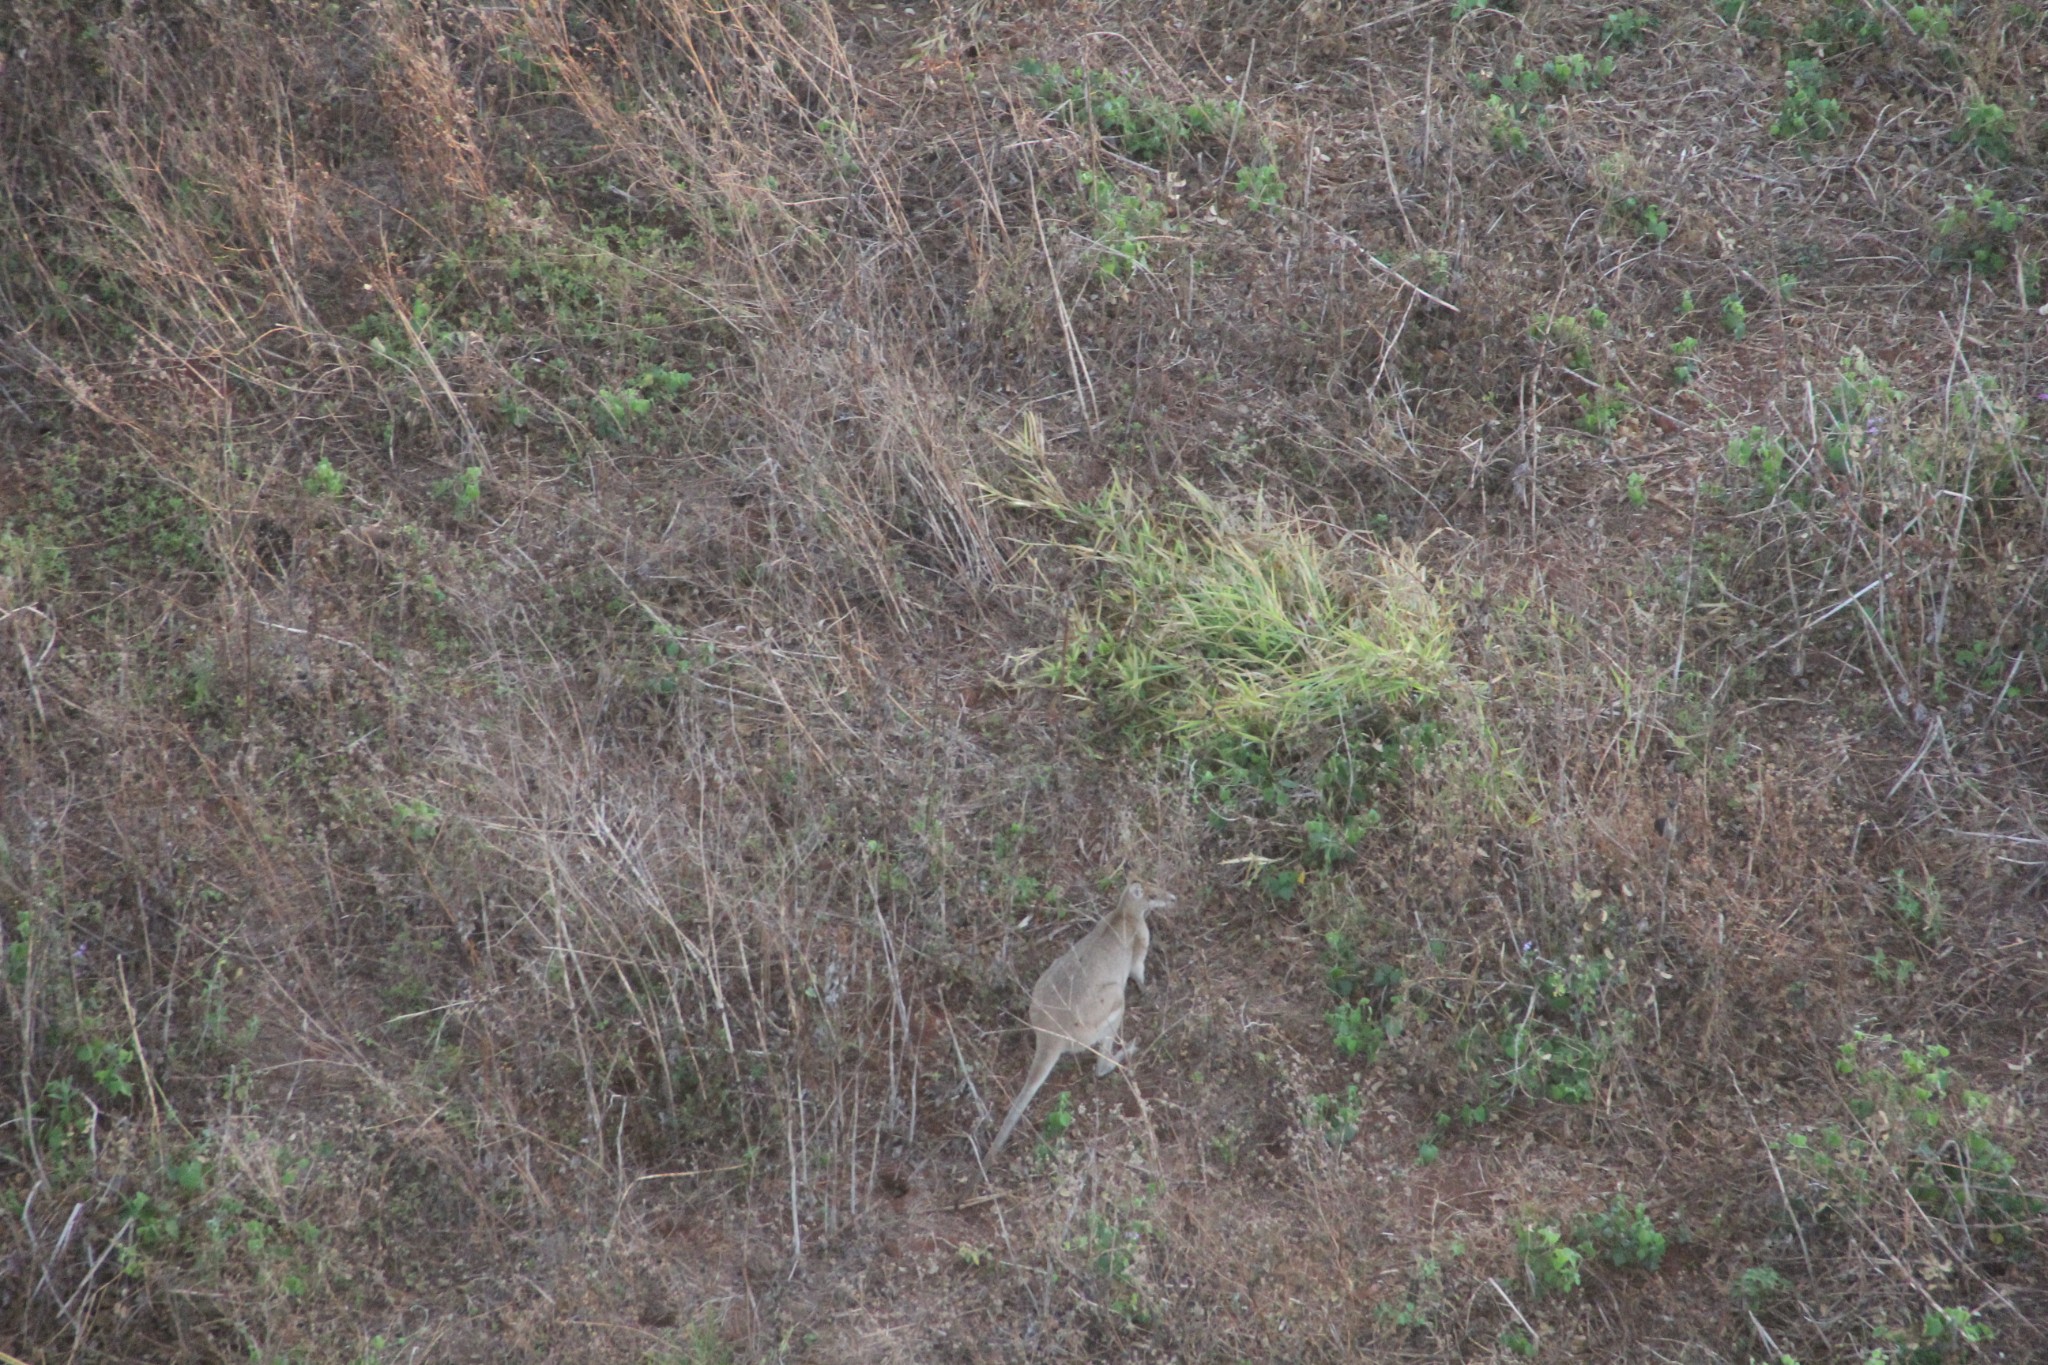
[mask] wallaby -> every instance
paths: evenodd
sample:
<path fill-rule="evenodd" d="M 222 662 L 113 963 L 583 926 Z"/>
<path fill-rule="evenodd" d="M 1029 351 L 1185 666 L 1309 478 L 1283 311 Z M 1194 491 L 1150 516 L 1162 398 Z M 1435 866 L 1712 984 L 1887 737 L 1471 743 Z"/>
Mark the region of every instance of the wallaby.
<path fill-rule="evenodd" d="M 1092 1051 L 1098 1056 L 1096 1075 L 1105 1075 L 1117 1065 L 1127 979 L 1143 987 L 1145 963 L 1150 941 L 1146 917 L 1152 910 L 1173 906 L 1175 895 L 1134 881 L 1125 888 L 1118 906 L 1044 971 L 1032 990 L 1029 1017 L 1036 1039 L 1036 1053 L 1029 1072 L 989 1151 L 991 1159 L 999 1153 L 1060 1058 L 1070 1051 Z"/>

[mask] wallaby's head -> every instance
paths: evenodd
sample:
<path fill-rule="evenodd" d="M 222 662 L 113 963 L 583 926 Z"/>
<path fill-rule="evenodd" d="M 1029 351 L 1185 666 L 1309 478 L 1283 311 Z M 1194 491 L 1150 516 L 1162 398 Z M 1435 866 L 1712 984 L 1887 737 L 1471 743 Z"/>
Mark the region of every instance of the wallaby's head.
<path fill-rule="evenodd" d="M 1177 902 L 1177 896 L 1155 884 L 1133 881 L 1124 889 L 1119 908 L 1121 912 L 1134 913 L 1142 920 L 1152 911 L 1172 908 Z"/>

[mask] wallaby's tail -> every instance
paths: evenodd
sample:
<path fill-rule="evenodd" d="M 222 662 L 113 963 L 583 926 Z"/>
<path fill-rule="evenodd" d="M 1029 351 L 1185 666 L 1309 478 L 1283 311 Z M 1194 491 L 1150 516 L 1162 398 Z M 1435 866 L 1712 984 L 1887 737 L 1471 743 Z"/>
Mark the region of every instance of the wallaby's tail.
<path fill-rule="evenodd" d="M 1061 1046 L 1041 1034 L 1033 1064 L 989 1151 L 990 1160 L 999 1154 L 1062 1054 Z"/>

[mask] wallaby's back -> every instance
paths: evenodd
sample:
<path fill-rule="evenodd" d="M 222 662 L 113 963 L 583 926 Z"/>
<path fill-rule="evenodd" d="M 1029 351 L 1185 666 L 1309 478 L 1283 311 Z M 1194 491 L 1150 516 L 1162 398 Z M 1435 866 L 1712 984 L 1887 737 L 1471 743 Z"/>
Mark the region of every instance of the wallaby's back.
<path fill-rule="evenodd" d="M 1123 1002 L 1125 982 L 1133 976 L 1134 961 L 1142 952 L 1142 947 L 1132 941 L 1132 927 L 1144 941 L 1150 937 L 1141 919 L 1134 919 L 1122 904 L 1045 970 L 1032 990 L 1029 1018 L 1034 1029 L 1069 1039 L 1073 1046 L 1082 1046 L 1094 1035 L 1091 1026 L 1098 1026 Z"/>

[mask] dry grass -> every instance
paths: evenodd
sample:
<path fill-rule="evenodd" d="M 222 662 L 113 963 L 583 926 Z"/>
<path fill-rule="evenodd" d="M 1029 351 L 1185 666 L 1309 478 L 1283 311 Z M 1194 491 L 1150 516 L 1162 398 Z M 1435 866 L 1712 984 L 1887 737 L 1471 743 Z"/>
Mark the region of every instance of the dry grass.
<path fill-rule="evenodd" d="M 831 1359 L 2019 1360 L 2048 1351 L 2039 1042 L 2048 469 L 2043 450 L 2041 18 L 2022 5 L 1648 4 L 1638 40 L 1591 5 L 1061 5 L 604 4 L 128 7 L 41 0 L 0 17 L 0 397 L 0 996 L 9 1096 L 0 1145 L 0 1336 L 32 1358 L 94 1360 Z M 1221 779 L 1133 717 L 1041 684 L 1077 622 L 1114 624 L 1129 589 L 1024 511 L 987 500 L 1024 432 L 1061 496 L 1157 525 L 1251 507 L 1244 546 L 1288 547 L 1288 631 L 1346 627 L 1374 562 L 1403 568 L 1437 703 L 1388 715 L 1344 691 L 1308 742 Z M 977 1159 L 1021 1065 L 1023 988 L 1131 872 L 1181 892 L 1130 1020 L 1138 1061 L 1106 1081 L 1056 1074 L 1072 1124 L 996 1172 Z M 1217 598 L 1227 534 L 1151 587 L 1159 620 Z M 1617 1192 L 1667 1239 L 1654 1269 L 1610 1257 Z M 1547 1227 L 1588 1255 L 1540 1275 L 1522 1254 Z M 1025 63 L 1099 75 L 1048 103 Z M 1278 649 L 1245 685 L 1286 696 L 1293 654 Z"/>

